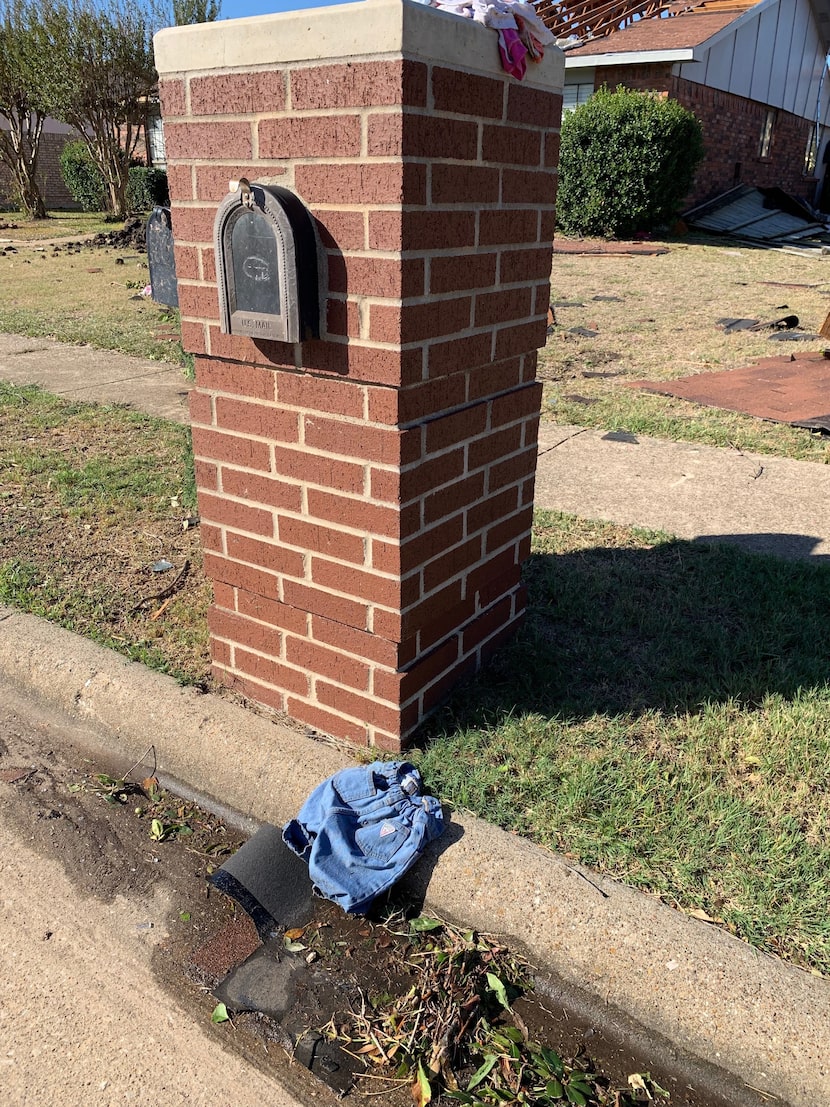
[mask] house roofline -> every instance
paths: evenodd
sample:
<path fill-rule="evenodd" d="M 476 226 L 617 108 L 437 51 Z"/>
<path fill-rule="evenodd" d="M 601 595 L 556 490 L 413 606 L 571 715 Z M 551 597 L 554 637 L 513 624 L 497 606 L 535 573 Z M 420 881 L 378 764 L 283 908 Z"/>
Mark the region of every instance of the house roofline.
<path fill-rule="evenodd" d="M 565 52 L 565 62 L 566 70 L 575 69 L 593 68 L 599 65 L 633 65 L 647 63 L 669 62 L 673 63 L 694 60 L 694 48 L 678 48 L 669 50 L 651 50 L 583 55 L 571 55 Z"/>

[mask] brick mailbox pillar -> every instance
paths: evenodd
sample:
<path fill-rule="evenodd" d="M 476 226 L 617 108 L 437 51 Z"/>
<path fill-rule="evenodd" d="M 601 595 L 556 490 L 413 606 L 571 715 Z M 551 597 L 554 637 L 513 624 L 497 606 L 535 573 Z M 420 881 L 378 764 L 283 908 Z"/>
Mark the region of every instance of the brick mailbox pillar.
<path fill-rule="evenodd" d="M 545 340 L 563 73 L 562 55 L 553 48 L 520 84 L 500 67 L 495 31 L 406 0 L 367 0 L 356 4 L 166 30 L 156 36 L 184 343 L 197 359 L 191 410 L 206 570 L 215 588 L 210 620 L 213 667 L 219 680 L 249 697 L 333 736 L 398 751 L 427 713 L 518 626 L 525 602 L 519 573 L 529 545 L 541 389 L 535 380 L 536 350 Z M 321 338 L 288 345 L 220 333 L 213 223 L 230 181 L 242 178 L 289 188 L 313 211 L 327 263 L 327 309 Z"/>

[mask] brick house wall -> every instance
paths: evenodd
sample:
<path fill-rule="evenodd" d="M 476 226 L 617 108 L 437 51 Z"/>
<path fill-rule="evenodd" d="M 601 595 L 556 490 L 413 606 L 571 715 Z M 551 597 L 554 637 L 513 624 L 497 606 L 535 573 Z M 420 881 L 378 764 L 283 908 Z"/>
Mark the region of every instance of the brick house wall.
<path fill-rule="evenodd" d="M 73 132 L 59 124 L 53 123 L 47 120 L 41 140 L 38 167 L 38 175 L 47 209 L 74 209 L 78 207 L 66 188 L 60 169 L 60 155 L 64 145 L 75 137 Z M 13 186 L 10 173 L 4 166 L 0 166 L 0 203 L 13 201 Z"/>
<path fill-rule="evenodd" d="M 669 95 L 694 113 L 702 124 L 705 149 L 705 157 L 696 174 L 693 190 L 683 203 L 686 208 L 702 203 L 740 183 L 759 187 L 776 186 L 793 195 L 813 200 L 817 177 L 804 175 L 803 166 L 811 124 L 807 119 L 776 109 L 769 156 L 761 158 L 759 151 L 761 137 L 768 109 L 768 105 L 671 75 L 671 63 L 631 66 L 608 66 L 596 69 L 594 87 L 606 86 L 614 90 L 618 85 L 642 91 L 653 90 Z"/>
<path fill-rule="evenodd" d="M 500 69 L 493 32 L 467 21 L 398 0 L 264 18 L 257 29 L 278 31 L 279 49 L 290 57 L 296 27 L 298 60 L 258 65 L 258 46 L 233 42 L 234 21 L 222 25 L 223 40 L 211 67 L 216 27 L 161 32 L 157 44 L 184 344 L 197 358 L 191 409 L 206 568 L 215 585 L 210 621 L 214 673 L 225 685 L 335 737 L 396 751 L 457 682 L 511 635 L 524 613 L 521 562 L 528 555 L 541 387 L 535 380 L 536 350 L 545 340 L 564 63 L 556 50 L 537 71 L 543 87 L 517 83 Z M 230 180 L 241 177 L 284 185 L 300 195 L 316 218 L 328 266 L 328 309 L 322 338 L 293 345 L 221 334 L 212 224 Z M 315 59 L 307 59 L 307 19 L 317 20 L 332 42 L 315 41 Z M 353 33 L 348 20 L 360 27 L 361 57 L 344 59 L 342 45 Z"/>

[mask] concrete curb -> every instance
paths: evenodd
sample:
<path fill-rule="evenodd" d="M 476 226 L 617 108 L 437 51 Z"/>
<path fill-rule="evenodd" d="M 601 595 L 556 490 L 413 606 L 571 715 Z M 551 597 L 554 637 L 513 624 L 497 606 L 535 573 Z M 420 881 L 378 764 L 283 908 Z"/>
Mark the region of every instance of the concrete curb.
<path fill-rule="evenodd" d="M 694 1057 L 724 1070 L 719 1086 L 736 1103 L 762 1103 L 758 1091 L 780 1103 L 813 1107 L 830 1102 L 830 984 L 755 950 L 718 929 L 674 911 L 654 899 L 595 874 L 473 817 L 452 815 L 452 831 L 415 871 L 412 882 L 424 892 L 427 909 L 500 936 L 528 953 L 533 963 L 578 991 L 593 1010 L 633 1020 L 645 1041 L 669 1040 Z M 218 697 L 203 695 L 37 618 L 0 606 L 0 678 L 85 727 L 96 750 L 129 765 L 154 744 L 160 770 L 249 818 L 281 824 L 294 815 L 314 785 L 349 762 L 348 754 Z"/>

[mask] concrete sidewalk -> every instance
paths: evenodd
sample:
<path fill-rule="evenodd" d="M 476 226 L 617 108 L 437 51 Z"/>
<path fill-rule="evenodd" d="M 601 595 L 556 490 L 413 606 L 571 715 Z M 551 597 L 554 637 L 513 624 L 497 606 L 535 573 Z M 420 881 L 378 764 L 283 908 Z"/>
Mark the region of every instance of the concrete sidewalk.
<path fill-rule="evenodd" d="M 425 894 L 427 909 L 475 927 L 497 932 L 558 978 L 562 1002 L 581 1006 L 597 1024 L 617 1023 L 696 1087 L 716 1091 L 733 1104 L 759 1107 L 769 1100 L 798 1107 L 830 1103 L 830 984 L 747 946 L 730 935 L 472 817 L 453 814 L 450 830 L 412 875 L 413 887 Z M 285 823 L 319 781 L 348 762 L 348 754 L 216 696 L 205 696 L 36 618 L 0 607 L 0 679 L 84 727 L 91 749 L 130 765 L 154 743 L 160 767 L 171 778 L 254 821 Z M 687 539 L 787 533 L 793 556 L 826 556 L 827 522 L 812 506 L 826 500 L 826 471 L 819 465 L 777 461 L 658 442 L 625 443 L 576 428 L 544 429 L 540 444 L 539 505 L 666 529 Z M 159 415 L 184 419 L 183 394 L 188 387 L 177 370 L 107 354 L 8 337 L 0 338 L 0 377 L 91 400 L 113 399 Z M 753 472 L 756 465 L 770 468 L 769 484 Z M 755 496 L 755 487 L 775 488 L 777 496 Z"/>
<path fill-rule="evenodd" d="M 541 423 L 536 488 L 536 506 L 614 522 L 664 531 L 682 539 L 730 541 L 749 550 L 791 558 L 827 559 L 830 554 L 830 465 L 788 460 L 738 451 Z M 49 340 L 0 335 L 0 379 L 20 384 L 36 384 L 66 398 L 123 405 L 166 419 L 187 423 L 187 382 L 178 367 L 85 347 L 64 346 Z"/>

